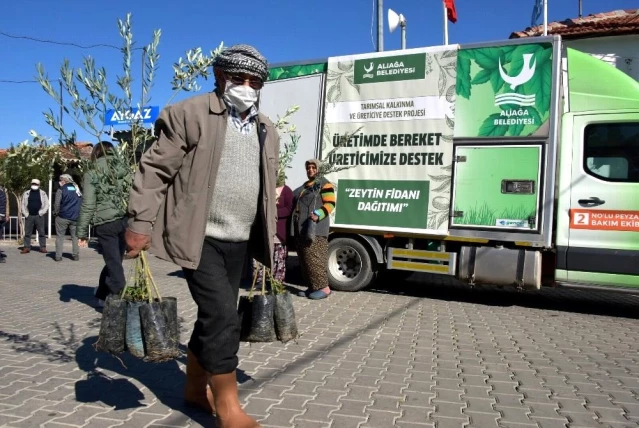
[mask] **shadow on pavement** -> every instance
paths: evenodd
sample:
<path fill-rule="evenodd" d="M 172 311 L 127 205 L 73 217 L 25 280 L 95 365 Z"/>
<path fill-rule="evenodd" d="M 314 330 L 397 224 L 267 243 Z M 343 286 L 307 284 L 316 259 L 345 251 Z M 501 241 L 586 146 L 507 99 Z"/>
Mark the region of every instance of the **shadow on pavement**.
<path fill-rule="evenodd" d="M 212 417 L 201 411 L 183 405 L 183 391 L 185 376 L 178 366 L 178 360 L 161 363 L 147 363 L 126 353 L 121 354 L 116 358 L 108 354 L 96 351 L 93 345 L 97 340 L 97 336 L 93 336 L 84 339 L 75 352 L 75 360 L 81 370 L 87 373 L 86 379 L 79 380 L 75 385 L 76 401 L 84 403 L 92 403 L 101 402 L 115 410 L 137 408 L 146 406 L 142 401 L 146 397 L 136 383 L 148 389 L 151 394 L 157 398 L 160 403 L 169 408 L 179 411 L 188 417 L 204 425 L 210 425 Z M 179 361 L 185 363 L 184 356 Z M 137 381 L 133 382 L 127 378 Z"/>
<path fill-rule="evenodd" d="M 417 273 L 406 279 L 389 280 L 388 277 L 375 283 L 365 291 L 371 292 L 400 295 L 466 303 L 505 307 L 512 306 L 519 306 L 524 308 L 550 310 L 565 312 L 639 319 L 639 297 L 634 295 L 600 291 L 586 291 L 564 288 L 543 288 L 537 291 L 518 291 L 514 288 L 490 286 L 477 286 L 473 288 L 451 278 L 444 279 L 448 283 L 442 284 L 442 278 L 435 275 Z"/>
<path fill-rule="evenodd" d="M 182 413 L 182 415 L 173 413 L 170 418 L 171 424 L 184 425 L 189 418 L 204 426 L 211 426 L 212 416 L 200 410 L 185 406 L 183 402 L 183 392 L 185 376 L 178 363 L 186 364 L 186 347 L 181 345 L 182 356 L 176 360 L 162 363 L 148 363 L 125 352 L 116 358 L 112 355 L 96 351 L 93 345 L 97 340 L 97 336 L 87 337 L 80 342 L 76 337 L 73 323 L 65 332 L 58 323 L 53 323 L 56 333 L 47 341 L 34 339 L 28 335 L 21 335 L 0 331 L 0 340 L 10 343 L 12 351 L 43 356 L 51 363 L 67 363 L 75 361 L 79 369 L 87 373 L 86 378 L 77 381 L 75 385 L 76 401 L 83 403 L 101 403 L 118 410 L 155 406 L 160 405 Z M 238 381 L 241 385 L 253 379 L 243 371 L 238 369 L 237 374 Z M 143 389 L 149 389 L 150 397 L 145 396 Z M 157 402 L 151 403 L 149 398 L 157 397 Z M 92 322 L 91 326 L 99 325 L 99 320 Z"/>
<path fill-rule="evenodd" d="M 52 347 L 50 343 L 42 340 L 31 338 L 29 334 L 23 335 L 0 331 L 0 340 L 10 343 L 13 351 L 20 353 L 28 353 L 35 354 L 46 357 L 47 361 L 53 363 L 57 362 L 66 363 L 73 361 L 74 357 L 72 350 L 78 345 L 78 341 L 76 337 L 74 324 L 70 324 L 66 334 L 62 329 L 58 322 L 54 322 L 53 326 L 56 332 L 51 338 L 58 344 L 63 345 L 63 349 L 59 349 L 59 346 Z"/>
<path fill-rule="evenodd" d="M 64 284 L 58 292 L 60 297 L 60 301 L 65 302 L 70 302 L 71 300 L 75 300 L 79 302 L 87 305 L 97 310 L 99 309 L 95 307 L 96 301 L 94 294 L 94 287 L 89 286 L 85 286 L 74 284 Z"/>

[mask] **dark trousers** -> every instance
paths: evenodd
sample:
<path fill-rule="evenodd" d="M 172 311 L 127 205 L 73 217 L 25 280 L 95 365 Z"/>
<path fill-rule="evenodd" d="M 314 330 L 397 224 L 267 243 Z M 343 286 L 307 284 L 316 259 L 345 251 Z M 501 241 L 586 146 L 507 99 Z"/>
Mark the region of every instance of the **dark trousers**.
<path fill-rule="evenodd" d="M 194 300 L 198 307 L 197 318 L 188 346 L 204 369 L 211 374 L 224 374 L 233 372 L 238 367 L 238 353 L 240 340 L 240 325 L 237 309 L 240 283 L 247 250 L 247 242 L 235 243 L 206 238 L 204 241 L 200 264 L 196 270 L 184 269 L 185 277 Z"/>
<path fill-rule="evenodd" d="M 46 240 L 44 220 L 44 216 L 34 215 L 27 215 L 25 222 L 24 249 L 30 249 L 31 245 L 31 237 L 33 232 L 34 226 L 39 234 L 39 244 L 41 249 L 46 248 Z"/>
<path fill-rule="evenodd" d="M 127 224 L 127 219 L 123 218 L 105 224 L 99 225 L 94 228 L 95 234 L 102 249 L 102 253 L 105 265 L 100 275 L 98 287 L 95 296 L 99 299 L 104 301 L 109 294 L 119 294 L 126 284 L 126 280 L 122 263 L 126 249 L 126 245 L 124 237 Z"/>
<path fill-rule="evenodd" d="M 0 237 L 4 238 L 4 232 L 5 222 L 4 217 L 0 217 Z M 6 256 L 2 250 L 1 248 L 0 251 L 0 258 L 2 258 L 6 257 Z"/>

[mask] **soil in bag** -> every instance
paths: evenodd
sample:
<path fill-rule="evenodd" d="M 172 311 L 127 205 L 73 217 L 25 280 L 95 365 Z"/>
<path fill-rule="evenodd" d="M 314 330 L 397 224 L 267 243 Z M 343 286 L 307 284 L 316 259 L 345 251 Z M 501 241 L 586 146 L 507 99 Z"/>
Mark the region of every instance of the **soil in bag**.
<path fill-rule="evenodd" d="M 116 354 L 122 353 L 125 348 L 125 340 L 127 309 L 127 302 L 121 299 L 116 294 L 107 296 L 103 310 L 98 340 L 95 345 L 96 350 Z"/>
<path fill-rule="evenodd" d="M 127 350 L 134 356 L 138 358 L 144 358 L 145 354 L 139 308 L 145 303 L 143 302 L 127 302 L 126 332 L 125 341 Z"/>
<path fill-rule="evenodd" d="M 170 347 L 175 350 L 175 352 L 179 354 L 180 335 L 180 330 L 177 306 L 177 298 L 173 297 L 163 297 L 162 300 L 161 306 L 166 318 L 169 331 L 168 339 Z"/>
<path fill-rule="evenodd" d="M 275 295 L 274 316 L 275 327 L 277 339 L 285 343 L 296 338 L 298 336 L 298 332 L 293 304 L 293 300 L 290 293 L 286 292 L 286 293 Z"/>
<path fill-rule="evenodd" d="M 239 299 L 238 310 L 238 314 L 240 325 L 240 340 L 245 342 L 247 341 L 250 333 L 252 321 L 252 302 L 248 296 L 241 296 Z"/>
<path fill-rule="evenodd" d="M 276 340 L 275 328 L 274 327 L 274 306 L 275 298 L 271 295 L 253 296 L 252 308 L 251 325 L 249 336 L 247 338 L 247 342 L 272 342 Z"/>
<path fill-rule="evenodd" d="M 175 299 L 163 298 L 162 302 L 156 301 L 149 303 L 144 303 L 140 308 L 140 314 L 147 361 L 158 362 L 168 361 L 177 358 L 179 354 L 178 346 L 179 338 L 177 334 L 178 330 L 177 319 L 177 308 Z"/>

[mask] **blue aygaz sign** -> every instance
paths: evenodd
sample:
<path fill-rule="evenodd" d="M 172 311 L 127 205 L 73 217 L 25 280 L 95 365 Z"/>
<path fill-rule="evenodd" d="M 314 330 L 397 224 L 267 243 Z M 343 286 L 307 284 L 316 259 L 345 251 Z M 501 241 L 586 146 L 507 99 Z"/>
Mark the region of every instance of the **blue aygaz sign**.
<path fill-rule="evenodd" d="M 113 109 L 107 110 L 105 117 L 105 125 L 123 125 L 138 121 L 144 123 L 153 123 L 159 115 L 159 106 L 148 106 L 150 107 L 132 108 L 127 111 L 117 111 Z"/>

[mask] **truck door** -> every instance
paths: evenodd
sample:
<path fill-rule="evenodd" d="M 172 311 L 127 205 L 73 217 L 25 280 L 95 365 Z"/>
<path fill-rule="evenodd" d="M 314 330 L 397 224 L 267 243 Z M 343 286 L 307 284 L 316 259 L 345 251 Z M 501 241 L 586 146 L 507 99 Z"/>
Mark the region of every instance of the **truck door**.
<path fill-rule="evenodd" d="M 631 287 L 639 287 L 639 113 L 615 113 L 614 114 L 574 115 L 570 198 L 568 247 L 565 254 L 565 263 L 568 281 L 572 282 Z"/>

